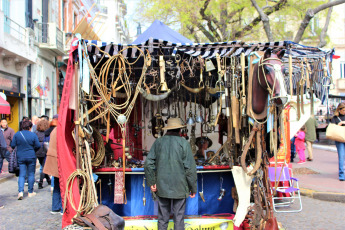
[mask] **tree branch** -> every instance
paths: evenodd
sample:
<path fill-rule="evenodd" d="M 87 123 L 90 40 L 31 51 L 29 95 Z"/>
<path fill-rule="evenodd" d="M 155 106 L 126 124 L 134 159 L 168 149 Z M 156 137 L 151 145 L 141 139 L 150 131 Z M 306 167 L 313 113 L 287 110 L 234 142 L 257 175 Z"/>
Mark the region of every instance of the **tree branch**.
<path fill-rule="evenodd" d="M 310 21 L 314 16 L 316 14 L 321 11 L 330 7 L 344 3 L 345 3 L 345 0 L 335 0 L 337 1 L 332 1 L 321 5 L 317 7 L 314 9 L 308 9 L 303 20 L 300 25 L 299 29 L 294 39 L 294 42 L 299 43 L 304 33 L 304 32 L 308 25 Z"/>
<path fill-rule="evenodd" d="M 212 25 L 212 21 L 215 25 L 219 25 L 219 23 L 217 19 L 215 17 L 211 16 L 207 16 L 205 13 L 206 10 L 211 0 L 207 0 L 204 2 L 204 6 L 200 9 L 200 14 L 202 17 L 202 19 L 206 20 L 208 26 L 210 30 L 213 34 L 215 39 L 219 41 L 221 41 L 221 37 L 218 32 L 216 28 Z"/>
<path fill-rule="evenodd" d="M 259 16 L 254 19 L 246 26 L 241 30 L 234 33 L 233 32 L 232 38 L 233 40 L 238 38 L 242 38 L 246 32 L 250 31 L 257 25 L 261 22 L 261 17 Z M 264 13 L 268 16 L 273 13 L 280 10 L 281 9 L 286 5 L 287 1 L 288 0 L 280 0 L 277 4 L 272 7 L 265 9 Z"/>
<path fill-rule="evenodd" d="M 194 26 L 188 25 L 186 27 L 189 31 L 191 35 L 192 33 L 195 39 L 195 41 L 193 42 L 200 43 L 200 41 L 199 36 L 198 38 L 196 31 L 195 33 L 195 28 L 192 27 Z"/>
<path fill-rule="evenodd" d="M 327 32 L 329 24 L 330 21 L 333 8 L 334 7 L 330 7 L 328 10 L 328 11 L 325 24 L 320 34 L 320 41 L 318 45 L 318 47 L 322 48 L 323 47 L 328 43 L 325 40 L 325 39 Z"/>
<path fill-rule="evenodd" d="M 215 42 L 216 39 L 215 38 L 202 24 L 203 23 L 198 22 L 200 23 L 197 23 L 197 26 L 200 31 L 207 37 L 210 42 Z"/>
<path fill-rule="evenodd" d="M 269 18 L 259 6 L 255 0 L 251 0 L 252 4 L 255 8 L 259 14 L 264 27 L 265 32 L 269 42 L 271 42 L 273 41 L 273 37 L 270 26 Z"/>

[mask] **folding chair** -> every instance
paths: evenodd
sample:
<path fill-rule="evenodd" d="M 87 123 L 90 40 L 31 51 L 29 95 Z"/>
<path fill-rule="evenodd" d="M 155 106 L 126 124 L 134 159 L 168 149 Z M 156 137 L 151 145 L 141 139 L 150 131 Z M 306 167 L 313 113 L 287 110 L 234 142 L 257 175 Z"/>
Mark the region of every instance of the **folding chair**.
<path fill-rule="evenodd" d="M 286 195 L 287 196 L 281 197 L 274 197 L 272 198 L 273 202 L 273 207 L 275 212 L 298 212 L 302 211 L 302 204 L 298 182 L 298 179 L 290 176 L 289 169 L 287 166 L 283 166 L 283 171 L 281 167 L 277 167 L 276 169 L 273 167 L 269 167 L 268 170 L 269 178 L 271 182 L 279 183 L 278 184 L 278 186 L 275 191 L 280 192 Z M 294 203 L 295 200 L 298 200 L 299 204 L 299 209 L 285 210 L 278 210 L 275 208 L 282 207 L 287 207 Z M 274 192 L 275 186 L 272 186 L 272 194 L 274 194 Z"/>

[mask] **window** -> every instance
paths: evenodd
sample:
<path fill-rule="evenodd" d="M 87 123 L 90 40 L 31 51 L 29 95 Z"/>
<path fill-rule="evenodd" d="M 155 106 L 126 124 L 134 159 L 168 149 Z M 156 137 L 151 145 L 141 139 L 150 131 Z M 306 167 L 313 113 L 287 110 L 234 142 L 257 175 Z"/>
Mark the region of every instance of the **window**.
<path fill-rule="evenodd" d="M 71 29 L 75 29 L 75 28 L 77 24 L 77 15 L 78 14 L 74 13 L 73 22 L 73 28 Z"/>

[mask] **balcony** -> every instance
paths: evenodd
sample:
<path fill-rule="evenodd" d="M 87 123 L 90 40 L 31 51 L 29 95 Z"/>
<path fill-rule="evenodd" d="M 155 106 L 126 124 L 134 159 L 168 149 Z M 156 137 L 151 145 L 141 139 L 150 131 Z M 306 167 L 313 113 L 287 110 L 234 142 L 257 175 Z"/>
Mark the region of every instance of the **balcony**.
<path fill-rule="evenodd" d="M 26 28 L 13 20 L 9 17 L 3 14 L 5 13 L 0 10 L 0 46 L 1 54 L 3 57 L 3 61 L 6 65 L 10 66 L 10 63 L 15 63 L 17 71 L 26 66 L 29 63 L 35 63 L 37 54 L 34 45 L 34 34 L 32 28 Z"/>
<path fill-rule="evenodd" d="M 64 32 L 63 32 L 57 27 L 56 23 L 37 23 L 35 29 L 36 38 L 36 42 L 38 42 L 39 48 L 48 50 L 52 52 L 57 56 L 61 56 L 65 55 L 64 48 Z"/>

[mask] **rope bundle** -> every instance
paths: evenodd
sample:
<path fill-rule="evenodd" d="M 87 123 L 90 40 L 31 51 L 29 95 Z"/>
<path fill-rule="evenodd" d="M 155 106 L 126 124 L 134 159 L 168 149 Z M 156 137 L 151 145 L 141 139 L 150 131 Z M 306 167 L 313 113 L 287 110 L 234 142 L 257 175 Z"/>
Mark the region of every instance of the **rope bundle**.
<path fill-rule="evenodd" d="M 97 128 L 92 126 L 93 130 L 93 131 L 92 135 L 97 145 L 97 152 L 92 155 L 91 153 L 91 162 L 92 166 L 99 166 L 102 162 L 105 156 L 105 148 L 103 138 L 101 134 L 98 130 Z"/>

